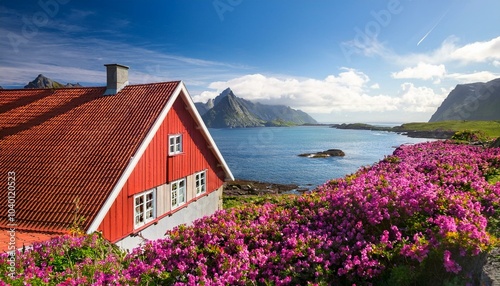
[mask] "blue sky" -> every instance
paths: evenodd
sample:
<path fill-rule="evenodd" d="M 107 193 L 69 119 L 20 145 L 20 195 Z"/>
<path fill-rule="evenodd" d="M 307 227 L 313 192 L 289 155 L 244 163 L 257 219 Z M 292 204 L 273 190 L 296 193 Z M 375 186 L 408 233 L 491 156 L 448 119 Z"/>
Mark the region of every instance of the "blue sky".
<path fill-rule="evenodd" d="M 105 63 L 118 63 L 130 66 L 130 83 L 138 83 L 183 80 L 195 101 L 207 101 L 229 86 L 240 97 L 269 104 L 283 104 L 306 111 L 321 122 L 394 122 L 427 121 L 446 96 L 457 84 L 489 80 L 500 77 L 500 0 L 465 1 L 393 0 L 314 1 L 296 0 L 218 0 L 196 1 L 181 0 L 109 1 L 46 0 L 34 1 L 0 0 L 0 85 L 4 87 L 21 87 L 41 73 L 60 82 L 78 82 L 85 86 L 105 85 Z"/>

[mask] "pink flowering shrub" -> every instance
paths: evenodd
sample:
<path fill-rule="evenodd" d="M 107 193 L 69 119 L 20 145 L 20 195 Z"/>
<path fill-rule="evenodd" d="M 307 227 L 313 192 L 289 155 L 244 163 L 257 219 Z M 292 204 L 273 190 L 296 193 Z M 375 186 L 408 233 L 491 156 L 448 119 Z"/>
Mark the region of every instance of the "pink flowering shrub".
<path fill-rule="evenodd" d="M 8 267 L 10 263 L 6 263 L 9 253 L 0 254 L 0 280 L 7 282 L 11 285 L 27 285 L 24 283 L 29 283 L 33 285 L 80 285 L 85 284 L 104 285 L 104 282 L 118 281 L 117 277 L 121 277 L 122 263 L 125 255 L 121 249 L 105 240 L 98 232 L 93 234 L 85 236 L 74 236 L 68 235 L 57 237 L 41 243 L 35 243 L 32 248 L 16 251 L 16 270 L 14 279 L 8 275 L 12 273 Z"/>
<path fill-rule="evenodd" d="M 31 283 L 42 281 L 63 285 L 89 284 L 103 285 L 353 285 L 381 284 L 386 285 L 438 285 L 457 278 L 464 282 L 475 282 L 474 269 L 467 261 L 472 260 L 475 266 L 497 241 L 488 230 L 488 221 L 497 219 L 500 208 L 500 182 L 489 183 L 489 175 L 500 170 L 500 148 L 486 148 L 442 142 L 434 142 L 400 147 L 391 156 L 342 179 L 333 180 L 317 188 L 313 193 L 295 197 L 284 197 L 272 204 L 249 205 L 217 213 L 194 222 L 192 226 L 181 226 L 167 232 L 167 238 L 149 242 L 125 256 L 111 247 L 105 248 L 106 253 L 90 254 L 91 259 L 82 257 L 75 259 L 67 270 L 57 269 L 50 257 L 63 257 L 73 246 L 87 248 L 95 235 L 90 236 L 79 246 L 79 239 L 62 238 L 54 243 L 37 245 L 34 250 L 19 255 L 18 269 L 20 277 Z M 6 275 L 0 277 L 4 281 L 14 284 Z"/>

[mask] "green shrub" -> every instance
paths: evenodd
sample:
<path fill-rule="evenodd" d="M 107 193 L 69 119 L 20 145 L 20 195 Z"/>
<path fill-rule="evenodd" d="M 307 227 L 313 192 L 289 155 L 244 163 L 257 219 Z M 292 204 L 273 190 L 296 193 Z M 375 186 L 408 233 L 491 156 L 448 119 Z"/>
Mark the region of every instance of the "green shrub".
<path fill-rule="evenodd" d="M 486 136 L 485 132 L 481 130 L 464 130 L 462 131 L 458 131 L 452 136 L 451 140 L 470 142 L 484 142 L 488 141 L 488 136 Z"/>

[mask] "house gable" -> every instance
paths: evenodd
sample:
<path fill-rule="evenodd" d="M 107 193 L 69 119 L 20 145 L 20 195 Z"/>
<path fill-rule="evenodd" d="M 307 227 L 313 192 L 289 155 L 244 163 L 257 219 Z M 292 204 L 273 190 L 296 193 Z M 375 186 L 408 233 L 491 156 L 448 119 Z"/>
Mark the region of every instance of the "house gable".
<path fill-rule="evenodd" d="M 96 230 L 102 231 L 105 237 L 115 242 L 131 234 L 135 234 L 143 229 L 191 204 L 202 197 L 219 191 L 225 179 L 233 179 L 232 175 L 197 111 L 182 82 L 172 95 L 167 104 L 131 161 L 119 182 L 115 187 L 115 192 L 108 198 L 108 202 L 112 202 L 108 209 L 102 208 L 100 214 L 93 223 L 88 232 Z M 155 193 L 155 219 L 143 227 L 137 228 L 134 224 L 134 196 L 153 189 Z M 185 180 L 186 188 L 186 203 L 177 208 L 172 208 L 170 194 L 171 183 L 178 180 Z M 169 155 L 169 136 L 182 134 L 182 153 L 175 155 Z M 195 189 L 195 175 L 201 172 L 205 172 L 206 192 L 197 195 Z M 213 210 L 208 213 L 199 210 L 201 214 L 210 214 Z M 95 225 L 99 225 L 96 229 L 92 229 Z M 102 221 L 98 220 L 102 215 Z"/>

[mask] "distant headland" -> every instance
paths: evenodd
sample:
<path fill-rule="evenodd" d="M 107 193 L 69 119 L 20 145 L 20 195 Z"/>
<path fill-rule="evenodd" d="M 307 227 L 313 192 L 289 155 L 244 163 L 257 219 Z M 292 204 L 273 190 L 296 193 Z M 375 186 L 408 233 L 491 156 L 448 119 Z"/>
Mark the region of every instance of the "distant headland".
<path fill-rule="evenodd" d="M 450 139 L 456 132 L 464 130 L 480 130 L 484 132 L 486 136 L 493 138 L 500 136 L 500 121 L 477 121 L 455 120 L 453 121 L 427 122 L 413 123 L 407 123 L 397 126 L 390 127 L 373 125 L 364 123 L 353 123 L 331 124 L 331 128 L 343 129 L 364 130 L 381 131 L 394 132 L 414 138 L 445 139 Z"/>

